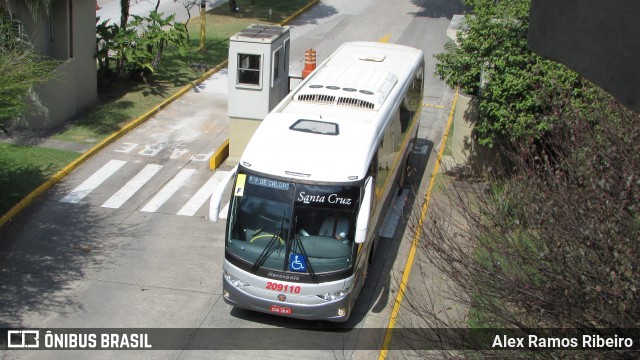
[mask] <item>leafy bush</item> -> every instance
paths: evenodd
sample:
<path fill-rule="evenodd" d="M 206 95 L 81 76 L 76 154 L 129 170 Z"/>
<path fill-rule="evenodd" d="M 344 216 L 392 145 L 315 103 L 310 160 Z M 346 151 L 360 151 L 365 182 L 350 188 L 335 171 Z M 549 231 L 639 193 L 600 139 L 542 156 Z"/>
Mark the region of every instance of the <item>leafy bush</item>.
<path fill-rule="evenodd" d="M 446 44 L 444 53 L 437 54 L 436 74 L 446 81 L 452 87 L 460 86 L 462 92 L 478 96 L 478 122 L 475 126 L 478 142 L 483 145 L 492 145 L 506 140 L 507 144 L 542 139 L 557 119 L 547 111 L 557 97 L 563 98 L 567 95 L 584 96 L 583 90 L 590 87 L 575 73 L 562 65 L 534 54 L 528 48 L 527 37 L 530 0 L 501 1 L 487 0 L 463 0 L 467 5 L 473 8 L 473 12 L 465 16 L 464 31 L 459 34 L 456 42 L 451 41 Z M 553 92 L 558 96 L 549 96 Z"/>
<path fill-rule="evenodd" d="M 136 15 L 130 15 L 133 19 L 124 28 L 114 24 L 108 24 L 108 20 L 97 24 L 97 54 L 99 78 L 103 84 L 110 85 L 120 74 L 122 70 L 128 71 L 132 78 L 146 82 L 160 63 L 166 46 L 174 46 L 180 54 L 185 54 L 188 50 L 188 39 L 186 26 L 180 22 L 176 22 L 174 13 L 166 17 L 156 11 L 151 11 L 148 16 L 144 17 Z"/>

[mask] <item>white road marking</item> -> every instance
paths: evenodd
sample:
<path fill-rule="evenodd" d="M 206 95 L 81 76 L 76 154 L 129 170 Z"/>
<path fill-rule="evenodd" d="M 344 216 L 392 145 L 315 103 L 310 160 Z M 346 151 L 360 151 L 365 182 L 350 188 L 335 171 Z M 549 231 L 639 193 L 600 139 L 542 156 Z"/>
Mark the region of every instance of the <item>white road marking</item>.
<path fill-rule="evenodd" d="M 193 216 L 211 196 L 216 188 L 219 184 L 222 179 L 228 174 L 228 171 L 216 171 L 213 175 L 197 192 L 179 211 L 177 215 L 189 216 Z"/>
<path fill-rule="evenodd" d="M 101 207 L 114 208 L 119 208 L 159 171 L 164 166 L 156 164 L 148 164 L 133 178 L 104 203 Z"/>
<path fill-rule="evenodd" d="M 77 203 L 94 190 L 107 179 L 123 166 L 127 162 L 120 160 L 110 160 L 110 161 L 64 197 L 59 202 L 73 203 Z"/>
<path fill-rule="evenodd" d="M 230 202 L 227 202 L 225 206 L 223 208 L 219 214 L 219 218 L 222 219 L 227 219 L 228 210 Z"/>
<path fill-rule="evenodd" d="M 172 179 L 157 193 L 155 197 L 150 200 L 141 210 L 145 212 L 154 212 L 160 208 L 174 193 L 180 189 L 193 174 L 197 169 L 183 169 Z"/>

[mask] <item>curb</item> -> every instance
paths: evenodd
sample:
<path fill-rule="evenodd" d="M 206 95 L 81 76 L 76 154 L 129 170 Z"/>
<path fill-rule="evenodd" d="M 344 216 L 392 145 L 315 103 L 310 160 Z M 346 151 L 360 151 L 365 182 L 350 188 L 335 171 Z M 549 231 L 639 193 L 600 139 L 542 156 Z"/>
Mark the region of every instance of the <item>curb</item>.
<path fill-rule="evenodd" d="M 22 199 L 0 218 L 0 228 L 9 221 L 33 201 L 58 182 L 68 174 L 94 155 L 116 140 L 146 121 L 177 99 L 203 82 L 211 76 L 227 66 L 228 58 L 205 73 L 197 79 L 188 84 L 141 116 L 128 123 L 121 129 L 115 132 L 90 149 L 52 176 L 46 181 Z M 216 156 L 214 160 L 210 162 L 210 166 L 216 165 L 216 169 L 226 158 L 225 153 L 228 154 L 229 140 L 227 139 L 220 148 L 215 151 Z M 278 24 L 279 25 L 285 25 L 319 2 L 321 0 L 314 0 Z"/>
<path fill-rule="evenodd" d="M 223 143 L 214 153 L 211 157 L 210 160 L 210 170 L 214 170 L 216 169 L 225 161 L 229 154 L 229 138 L 227 138 Z"/>

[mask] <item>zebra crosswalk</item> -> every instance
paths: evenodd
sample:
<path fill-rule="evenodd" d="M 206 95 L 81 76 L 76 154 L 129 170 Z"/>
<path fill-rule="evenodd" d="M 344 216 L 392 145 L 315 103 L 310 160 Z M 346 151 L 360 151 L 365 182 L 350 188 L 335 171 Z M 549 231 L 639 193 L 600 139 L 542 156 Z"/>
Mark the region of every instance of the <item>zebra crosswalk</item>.
<path fill-rule="evenodd" d="M 120 160 L 111 160 L 100 169 L 89 177 L 89 178 L 60 200 L 61 202 L 72 203 L 78 203 L 90 193 L 93 191 L 123 166 L 127 162 Z"/>
<path fill-rule="evenodd" d="M 132 196 L 162 168 L 162 165 L 152 164 L 148 164 L 133 178 L 111 197 L 103 203 L 102 207 L 114 208 L 119 208 Z"/>
<path fill-rule="evenodd" d="M 180 207 L 174 214 L 182 216 L 195 216 L 201 208 L 207 204 L 210 197 L 223 178 L 227 175 L 229 171 L 216 171 L 212 174 L 198 174 L 198 169 L 188 167 L 181 169 L 174 174 L 175 169 L 167 169 L 165 165 L 155 164 L 142 164 L 121 160 L 110 160 L 81 183 L 62 197 L 59 201 L 64 203 L 75 204 L 87 202 L 100 204 L 103 208 L 119 209 L 129 202 L 139 202 L 143 203 L 138 211 L 154 213 L 158 211 L 173 198 L 173 203 L 178 202 Z M 168 173 L 170 178 L 167 182 L 162 181 L 158 191 L 141 191 L 146 187 L 152 186 L 153 180 Z M 226 217 L 227 204 L 220 213 L 221 219 Z M 198 184 L 205 179 L 202 185 Z M 204 210 L 201 214 L 208 213 Z M 101 200 L 108 196 L 105 201 Z M 118 189 L 113 191 L 109 189 Z"/>

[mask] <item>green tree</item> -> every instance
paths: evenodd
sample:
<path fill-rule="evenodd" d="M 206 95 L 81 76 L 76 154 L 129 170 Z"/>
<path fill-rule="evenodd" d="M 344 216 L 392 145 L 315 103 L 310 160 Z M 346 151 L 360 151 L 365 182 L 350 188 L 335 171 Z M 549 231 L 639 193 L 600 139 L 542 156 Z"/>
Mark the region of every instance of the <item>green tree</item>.
<path fill-rule="evenodd" d="M 552 114 L 555 98 L 564 98 L 567 94 L 577 99 L 589 92 L 591 85 L 582 81 L 577 74 L 558 63 L 543 58 L 529 51 L 527 40 L 530 0 L 497 1 L 491 0 L 463 0 L 474 10 L 465 16 L 465 30 L 459 34 L 457 42 L 451 41 L 445 45 L 445 52 L 437 55 L 436 74 L 452 87 L 459 86 L 463 92 L 478 96 L 478 122 L 475 127 L 480 144 L 491 145 L 502 139 L 511 144 L 524 140 L 541 139 L 557 118 Z"/>
<path fill-rule="evenodd" d="M 21 28 L 19 21 L 8 14 L 0 12 L 0 75 L 0 112 L 0 126 L 4 130 L 3 124 L 10 120 L 23 116 L 28 111 L 28 105 L 23 99 L 33 86 L 49 80 L 55 76 L 55 69 L 59 62 L 39 55 L 35 52 L 28 38 L 17 30 Z"/>

